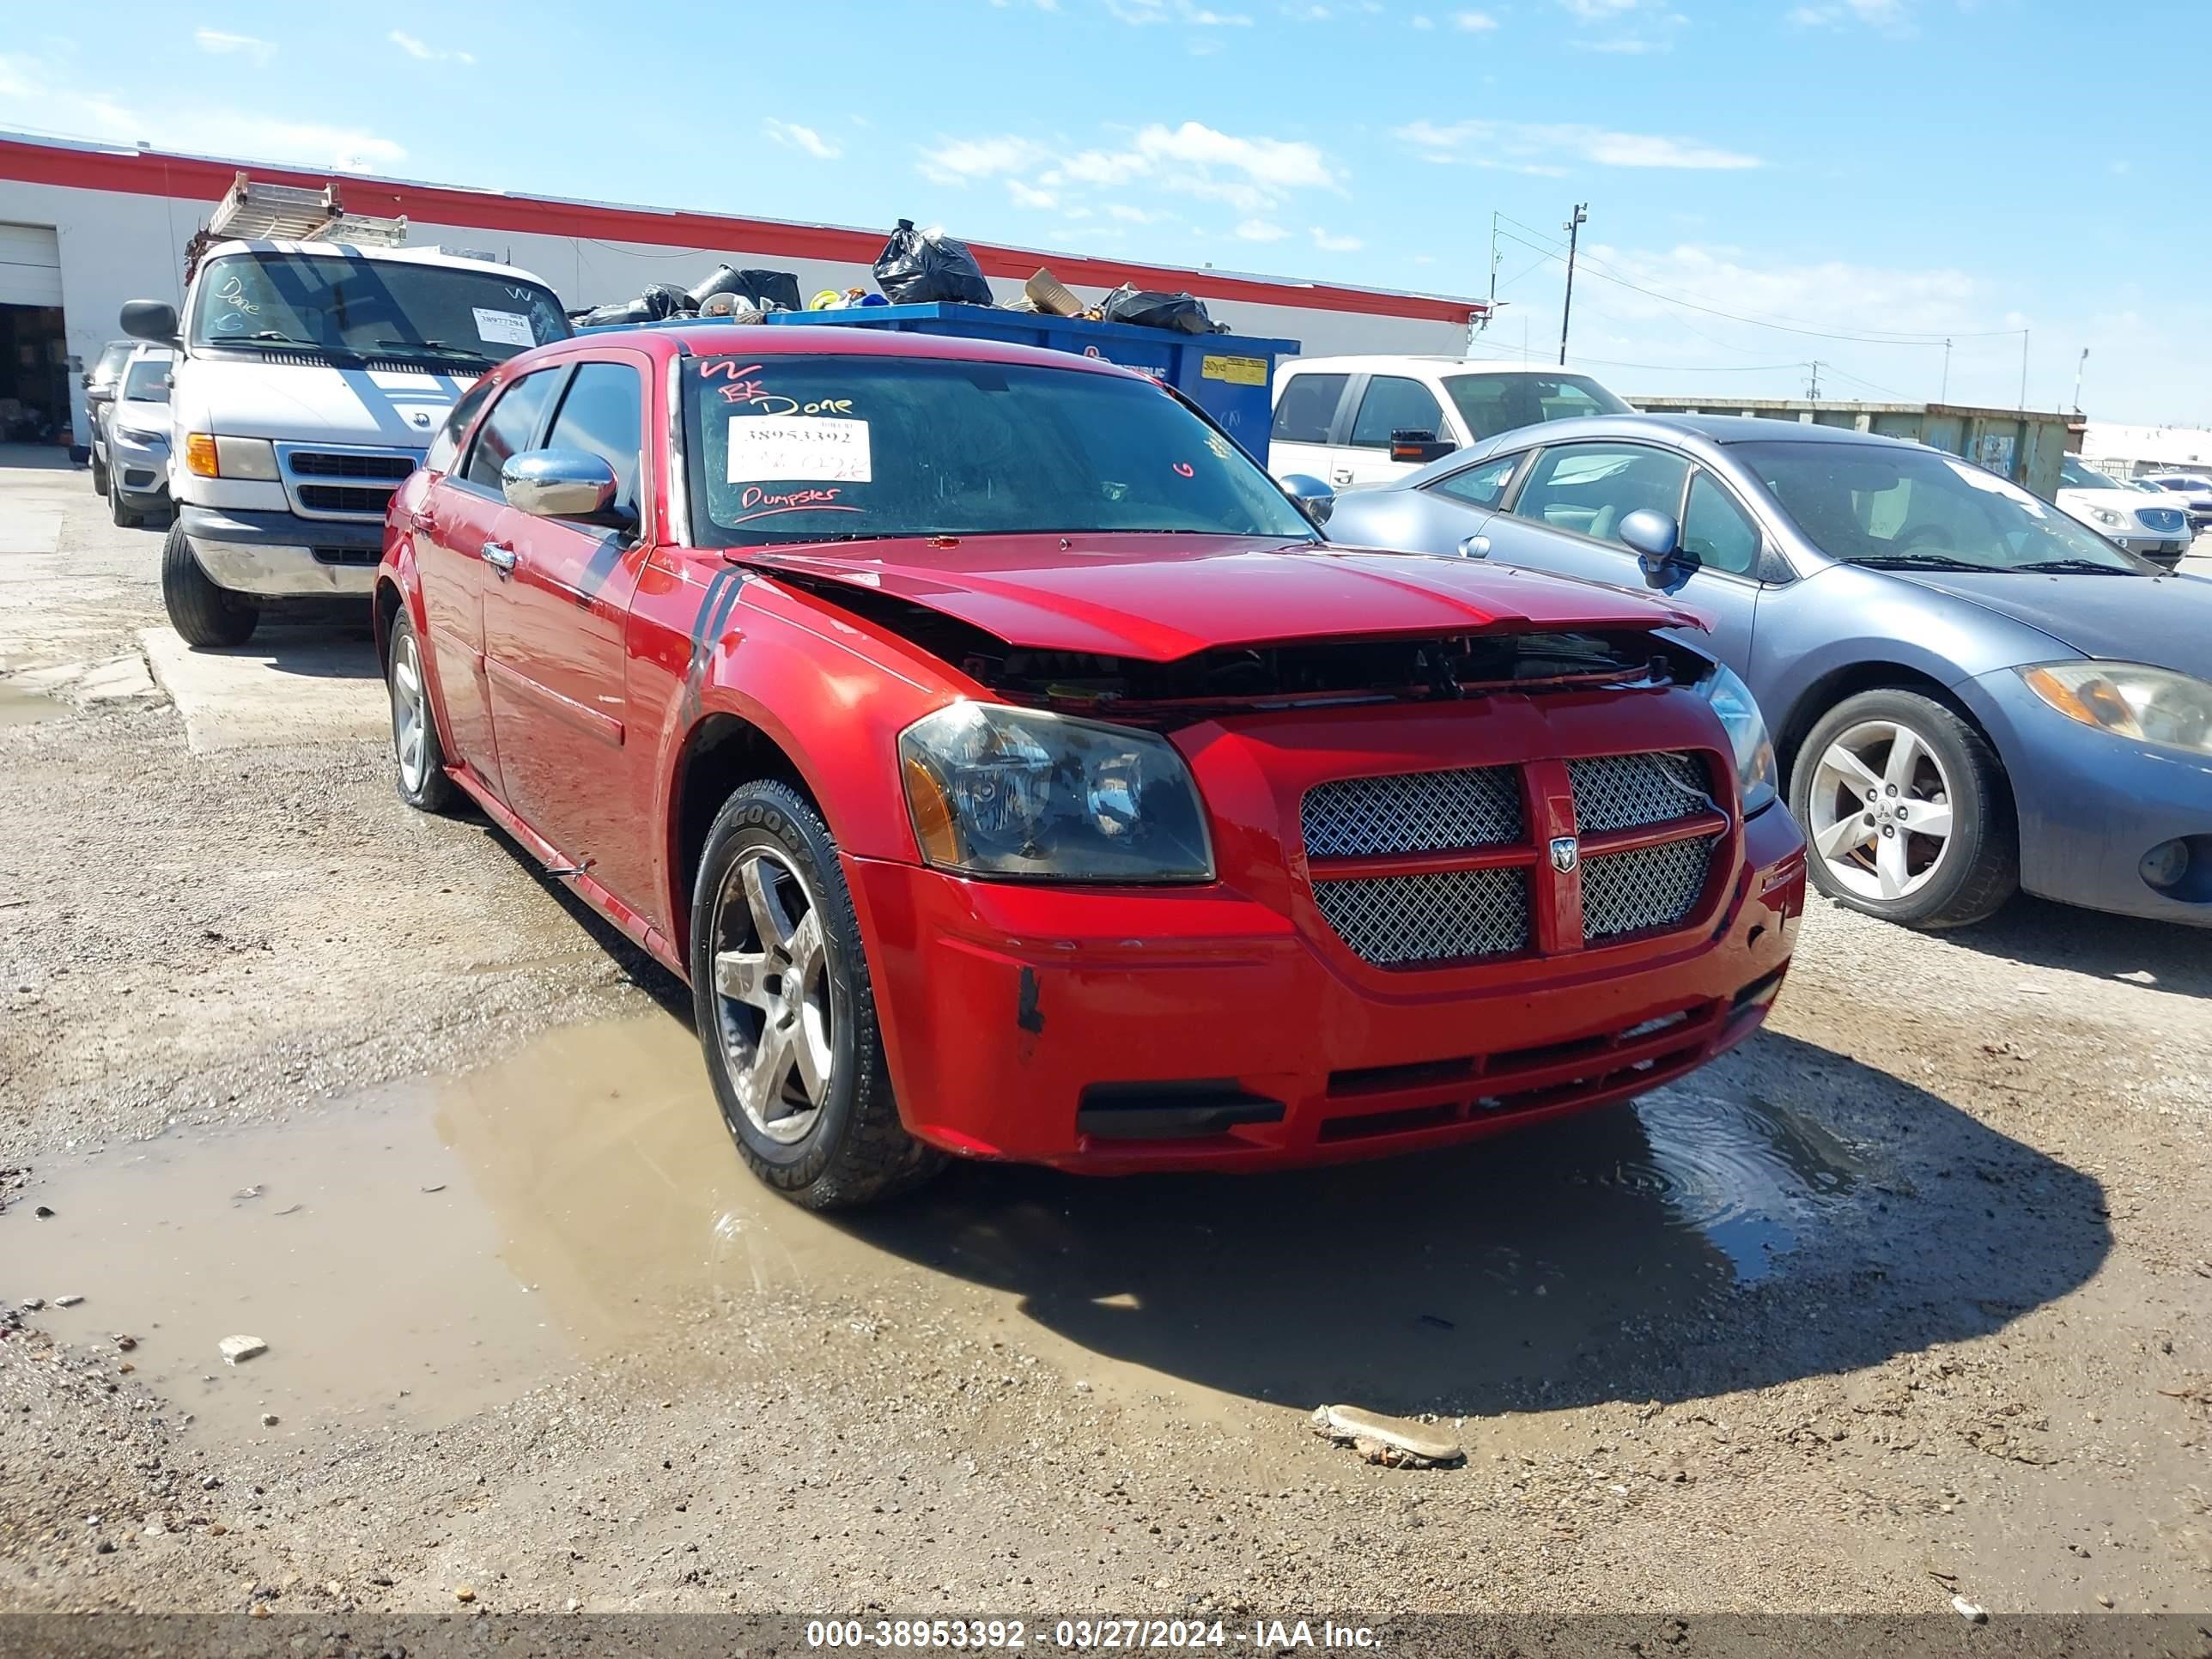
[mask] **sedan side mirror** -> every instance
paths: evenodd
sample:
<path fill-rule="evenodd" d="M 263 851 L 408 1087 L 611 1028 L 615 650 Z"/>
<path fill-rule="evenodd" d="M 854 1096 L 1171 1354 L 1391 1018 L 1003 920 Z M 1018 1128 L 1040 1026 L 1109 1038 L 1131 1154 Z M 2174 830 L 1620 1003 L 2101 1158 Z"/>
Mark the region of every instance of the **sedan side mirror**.
<path fill-rule="evenodd" d="M 1329 484 L 1310 475 L 1292 473 L 1279 480 L 1280 486 L 1307 519 L 1318 528 L 1326 525 L 1333 511 L 1336 494 Z"/>
<path fill-rule="evenodd" d="M 162 301 L 138 300 L 126 302 L 120 310 L 120 325 L 127 335 L 152 343 L 173 347 L 179 343 L 179 319 L 176 307 Z"/>
<path fill-rule="evenodd" d="M 582 521 L 619 528 L 628 528 L 629 515 L 614 505 L 619 487 L 611 466 L 602 457 L 576 449 L 549 448 L 522 453 L 507 459 L 501 469 L 502 492 L 509 506 L 536 517 Z"/>
<path fill-rule="evenodd" d="M 1680 526 L 1674 518 L 1656 509 L 1644 508 L 1632 512 L 1620 520 L 1615 532 L 1620 541 L 1636 554 L 1647 586 L 1656 588 L 1667 586 L 1680 549 Z"/>

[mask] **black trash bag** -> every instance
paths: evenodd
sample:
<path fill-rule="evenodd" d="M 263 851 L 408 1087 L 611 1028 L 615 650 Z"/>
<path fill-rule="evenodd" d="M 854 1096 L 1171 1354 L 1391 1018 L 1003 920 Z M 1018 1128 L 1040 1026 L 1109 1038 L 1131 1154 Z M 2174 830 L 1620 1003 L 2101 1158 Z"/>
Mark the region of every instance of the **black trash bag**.
<path fill-rule="evenodd" d="M 1141 290 L 1126 283 L 1109 295 L 1102 303 L 1103 320 L 1196 335 L 1225 331 L 1212 323 L 1203 302 L 1187 292 L 1173 294 Z"/>
<path fill-rule="evenodd" d="M 656 320 L 660 315 L 647 300 L 640 298 L 633 301 L 607 304 L 587 310 L 580 317 L 572 315 L 572 320 L 580 327 L 636 325 Z"/>
<path fill-rule="evenodd" d="M 688 310 L 696 310 L 696 305 L 690 303 L 685 291 L 669 283 L 653 283 L 641 291 L 639 301 L 648 307 L 651 319 L 656 320 L 665 319 Z"/>
<path fill-rule="evenodd" d="M 892 304 L 945 302 L 990 306 L 995 302 L 977 261 L 965 245 L 945 238 L 927 236 L 916 231 L 911 220 L 901 219 L 875 264 L 874 275 L 885 298 Z"/>
<path fill-rule="evenodd" d="M 797 310 L 801 308 L 798 280 L 794 273 L 772 270 L 740 270 L 723 263 L 709 276 L 687 292 L 685 310 L 696 312 L 709 299 L 722 293 L 735 295 L 753 310 Z"/>

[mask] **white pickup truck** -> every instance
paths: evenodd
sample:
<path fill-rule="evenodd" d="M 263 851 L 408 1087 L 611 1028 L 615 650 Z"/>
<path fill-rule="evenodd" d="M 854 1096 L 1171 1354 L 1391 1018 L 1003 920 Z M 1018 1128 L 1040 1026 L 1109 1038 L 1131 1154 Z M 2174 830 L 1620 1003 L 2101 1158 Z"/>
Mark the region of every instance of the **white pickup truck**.
<path fill-rule="evenodd" d="M 188 644 L 207 647 L 244 643 L 264 608 L 298 598 L 371 592 L 389 496 L 415 468 L 453 404 L 481 373 L 523 349 L 573 332 L 553 290 L 532 273 L 471 256 L 401 246 L 405 222 L 343 216 L 329 193 L 250 185 L 242 177 L 210 228 L 309 226 L 332 240 L 261 238 L 216 241 L 199 259 L 181 315 L 165 301 L 134 301 L 122 309 L 125 332 L 173 348 L 169 488 L 176 514 L 163 551 L 162 586 L 168 618 Z"/>

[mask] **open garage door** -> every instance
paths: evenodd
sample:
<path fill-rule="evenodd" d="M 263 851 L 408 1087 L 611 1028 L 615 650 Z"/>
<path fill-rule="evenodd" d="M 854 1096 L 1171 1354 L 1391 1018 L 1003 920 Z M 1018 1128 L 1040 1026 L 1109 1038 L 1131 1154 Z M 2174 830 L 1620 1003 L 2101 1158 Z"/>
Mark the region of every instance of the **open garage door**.
<path fill-rule="evenodd" d="M 59 308 L 63 302 L 60 266 L 57 234 L 53 228 L 0 223 L 0 304 Z"/>
<path fill-rule="evenodd" d="M 68 441 L 73 417 L 69 386 L 57 233 L 53 228 L 0 223 L 0 441 L 46 444 Z"/>

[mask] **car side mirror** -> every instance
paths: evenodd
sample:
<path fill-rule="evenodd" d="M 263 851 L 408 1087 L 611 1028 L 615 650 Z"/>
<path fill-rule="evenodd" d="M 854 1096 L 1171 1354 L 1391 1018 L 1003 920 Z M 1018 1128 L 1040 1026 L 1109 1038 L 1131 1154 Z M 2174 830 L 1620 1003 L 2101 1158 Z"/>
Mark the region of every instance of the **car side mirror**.
<path fill-rule="evenodd" d="M 118 316 L 123 331 L 133 337 L 174 348 L 180 343 L 177 307 L 162 301 L 137 300 L 125 303 Z"/>
<path fill-rule="evenodd" d="M 1656 509 L 1644 508 L 1632 512 L 1621 519 L 1615 532 L 1619 539 L 1637 555 L 1647 586 L 1656 588 L 1667 586 L 1680 550 L 1680 526 L 1675 518 Z"/>
<path fill-rule="evenodd" d="M 629 528 L 632 516 L 614 504 L 619 487 L 611 466 L 600 456 L 575 449 L 548 448 L 521 453 L 508 459 L 501 468 L 502 493 L 509 506 L 536 517 L 582 521 L 619 529 Z"/>
<path fill-rule="evenodd" d="M 1335 492 L 1328 483 L 1309 474 L 1291 474 L 1279 480 L 1280 486 L 1307 519 L 1318 528 L 1327 524 L 1334 508 Z"/>
<path fill-rule="evenodd" d="M 1424 465 L 1454 453 L 1456 444 L 1426 429 L 1393 429 L 1390 443 L 1390 459 L 1395 462 Z"/>

